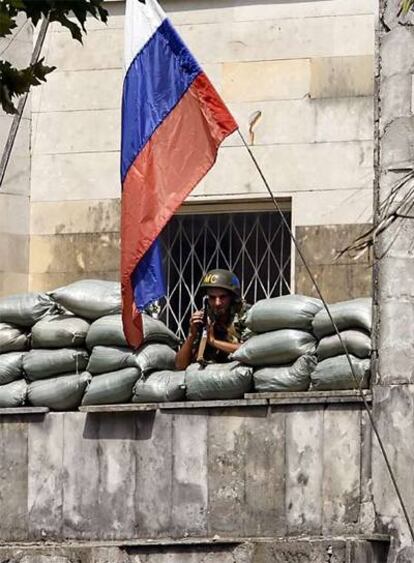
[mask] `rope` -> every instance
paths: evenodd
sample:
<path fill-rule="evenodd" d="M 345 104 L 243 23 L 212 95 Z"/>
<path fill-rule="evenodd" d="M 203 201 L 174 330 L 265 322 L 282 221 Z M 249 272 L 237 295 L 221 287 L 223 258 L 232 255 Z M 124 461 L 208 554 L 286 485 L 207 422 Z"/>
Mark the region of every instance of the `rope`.
<path fill-rule="evenodd" d="M 266 178 L 255 157 L 238 128 L 238 133 L 256 168 L 269 194 L 274 206 L 279 214 L 290 236 L 317 293 L 328 315 L 330 321 L 344 351 L 351 370 L 352 377 L 357 388 L 369 418 L 372 427 L 375 434 L 395 491 L 405 518 L 411 537 L 414 544 L 414 531 L 401 493 L 382 440 L 365 396 L 359 380 L 355 372 L 348 349 L 333 318 L 331 311 L 311 270 L 302 252 L 295 236 L 272 191 L 271 190 Z"/>

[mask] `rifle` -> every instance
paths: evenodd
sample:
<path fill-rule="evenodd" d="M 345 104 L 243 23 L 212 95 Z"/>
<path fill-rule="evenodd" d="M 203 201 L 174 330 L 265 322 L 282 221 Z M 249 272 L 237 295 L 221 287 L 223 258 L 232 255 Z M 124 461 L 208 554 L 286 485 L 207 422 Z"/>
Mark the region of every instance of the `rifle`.
<path fill-rule="evenodd" d="M 197 356 L 196 360 L 200 365 L 203 369 L 207 364 L 207 363 L 204 357 L 206 347 L 208 338 L 208 296 L 206 295 L 203 299 L 203 312 L 202 329 L 200 341 L 198 349 Z"/>

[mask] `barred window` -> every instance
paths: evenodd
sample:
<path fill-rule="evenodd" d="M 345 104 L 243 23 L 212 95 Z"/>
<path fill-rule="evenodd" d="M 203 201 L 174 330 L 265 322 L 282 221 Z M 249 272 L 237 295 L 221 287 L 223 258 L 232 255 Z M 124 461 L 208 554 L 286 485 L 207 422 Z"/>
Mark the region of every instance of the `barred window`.
<path fill-rule="evenodd" d="M 189 319 L 193 311 L 201 306 L 202 293 L 199 289 L 203 275 L 210 269 L 221 268 L 232 270 L 240 279 L 242 294 L 246 301 L 251 304 L 261 299 L 290 293 L 291 245 L 289 234 L 278 213 L 273 209 L 258 211 L 246 211 L 246 205 L 241 206 L 244 211 L 237 211 L 237 205 L 227 204 L 226 209 L 233 208 L 231 213 L 221 212 L 220 207 L 214 212 L 183 214 L 174 216 L 163 231 L 161 238 L 164 256 L 164 268 L 167 284 L 167 297 L 160 316 L 177 335 L 184 338 L 188 330 Z M 291 219 L 291 212 L 283 211 L 290 225 Z"/>

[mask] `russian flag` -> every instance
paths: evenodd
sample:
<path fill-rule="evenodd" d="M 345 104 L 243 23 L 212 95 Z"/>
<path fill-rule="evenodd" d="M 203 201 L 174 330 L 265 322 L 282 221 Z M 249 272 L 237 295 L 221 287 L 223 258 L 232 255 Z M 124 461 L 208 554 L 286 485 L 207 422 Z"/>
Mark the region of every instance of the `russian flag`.
<path fill-rule="evenodd" d="M 158 236 L 173 214 L 215 162 L 219 145 L 231 133 L 237 129 L 237 124 L 210 82 L 175 30 L 156 0 L 127 0 L 125 20 L 125 75 L 123 89 L 121 157 L 122 198 L 121 221 L 121 276 L 124 332 L 130 345 L 138 348 L 142 341 L 142 323 L 140 314 L 149 304 L 165 295 Z"/>

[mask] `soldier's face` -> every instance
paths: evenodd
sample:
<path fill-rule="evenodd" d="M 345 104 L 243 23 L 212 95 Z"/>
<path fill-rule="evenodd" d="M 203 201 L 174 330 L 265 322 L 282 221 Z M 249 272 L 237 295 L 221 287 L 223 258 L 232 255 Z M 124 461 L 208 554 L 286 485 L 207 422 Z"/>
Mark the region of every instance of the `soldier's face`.
<path fill-rule="evenodd" d="M 231 293 L 224 289 L 216 288 L 214 289 L 209 289 L 207 294 L 208 298 L 209 306 L 215 315 L 219 316 L 225 314 L 229 310 L 231 303 L 232 298 Z"/>

